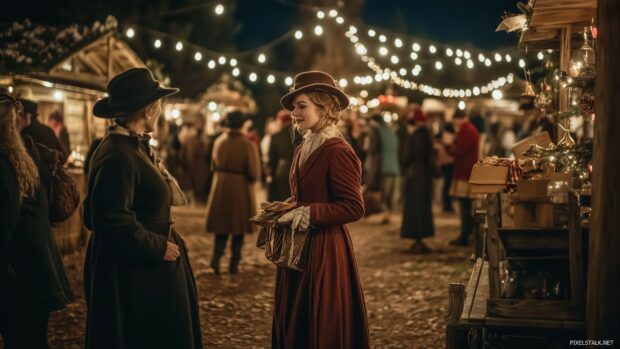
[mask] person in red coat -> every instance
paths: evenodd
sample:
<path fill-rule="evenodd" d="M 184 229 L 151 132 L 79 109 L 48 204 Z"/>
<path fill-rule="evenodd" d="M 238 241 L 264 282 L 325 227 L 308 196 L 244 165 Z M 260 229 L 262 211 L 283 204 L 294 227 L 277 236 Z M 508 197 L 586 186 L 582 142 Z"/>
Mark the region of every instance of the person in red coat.
<path fill-rule="evenodd" d="M 472 209 L 472 197 L 469 179 L 473 166 L 478 160 L 478 149 L 480 136 L 476 128 L 469 120 L 465 112 L 461 110 L 456 110 L 453 116 L 453 124 L 458 131 L 453 143 L 448 149 L 449 154 L 454 158 L 454 162 L 453 179 L 451 191 L 451 195 L 458 198 L 460 211 L 461 229 L 459 237 L 451 241 L 450 244 L 460 246 L 467 246 L 469 237 L 474 227 L 474 219 Z"/>
<path fill-rule="evenodd" d="M 345 224 L 359 220 L 365 214 L 361 188 L 361 164 L 353 149 L 344 139 L 336 124 L 339 120 L 340 112 L 349 106 L 348 97 L 336 86 L 333 78 L 325 72 L 303 72 L 295 76 L 292 91 L 281 99 L 282 106 L 291 111 L 295 126 L 304 136 L 304 141 L 296 151 L 290 175 L 291 201 L 298 202 L 298 208 L 284 215 L 277 222 L 281 224 L 291 224 L 294 229 L 312 229 L 306 270 L 302 272 L 278 267 L 276 277 L 272 334 L 272 349 L 369 349 L 369 336 L 364 298 L 351 239 Z"/>

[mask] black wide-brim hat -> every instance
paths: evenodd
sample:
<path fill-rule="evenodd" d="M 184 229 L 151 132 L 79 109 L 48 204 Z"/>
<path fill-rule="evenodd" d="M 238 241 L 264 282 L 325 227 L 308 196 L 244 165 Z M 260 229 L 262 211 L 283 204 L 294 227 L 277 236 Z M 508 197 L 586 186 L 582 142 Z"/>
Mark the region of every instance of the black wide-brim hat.
<path fill-rule="evenodd" d="M 286 109 L 290 111 L 294 110 L 293 102 L 296 96 L 303 93 L 314 91 L 323 92 L 336 97 L 339 102 L 338 110 L 341 111 L 347 109 L 350 103 L 348 96 L 336 85 L 336 82 L 332 76 L 326 73 L 319 71 L 308 71 L 297 74 L 294 79 L 294 83 L 288 94 L 282 97 L 280 103 Z"/>
<path fill-rule="evenodd" d="M 137 111 L 157 100 L 178 92 L 178 88 L 169 88 L 161 87 L 159 81 L 155 80 L 150 70 L 146 68 L 132 68 L 114 77 L 107 85 L 108 97 L 98 100 L 93 107 L 93 114 L 98 117 L 105 118 L 121 118 Z"/>

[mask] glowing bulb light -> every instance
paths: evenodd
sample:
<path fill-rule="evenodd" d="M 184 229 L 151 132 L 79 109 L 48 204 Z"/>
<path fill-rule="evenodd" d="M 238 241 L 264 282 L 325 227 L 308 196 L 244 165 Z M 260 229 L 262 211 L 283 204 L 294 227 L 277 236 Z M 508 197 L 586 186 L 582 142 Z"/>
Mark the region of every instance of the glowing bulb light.
<path fill-rule="evenodd" d="M 160 39 L 156 39 L 154 42 L 154 44 L 153 44 L 155 48 L 160 48 L 162 45 L 162 43 Z"/>
<path fill-rule="evenodd" d="M 133 38 L 135 34 L 135 32 L 133 28 L 128 28 L 126 31 L 126 36 L 129 38 Z"/>
<path fill-rule="evenodd" d="M 261 64 L 266 62 L 266 55 L 264 53 L 260 53 L 257 57 L 257 61 Z"/>
<path fill-rule="evenodd" d="M 179 41 L 179 42 L 176 43 L 175 48 L 177 51 L 181 51 L 183 48 L 183 43 Z"/>
<path fill-rule="evenodd" d="M 299 39 L 303 38 L 303 34 L 302 31 L 298 30 L 297 30 L 294 35 L 297 40 L 301 40 Z"/>
<path fill-rule="evenodd" d="M 320 36 L 323 34 L 323 30 L 322 26 L 318 25 L 316 25 L 314 29 L 314 31 L 315 35 Z"/>
<path fill-rule="evenodd" d="M 223 5 L 221 4 L 217 4 L 214 9 L 215 14 L 219 16 L 223 14 L 225 9 Z"/>

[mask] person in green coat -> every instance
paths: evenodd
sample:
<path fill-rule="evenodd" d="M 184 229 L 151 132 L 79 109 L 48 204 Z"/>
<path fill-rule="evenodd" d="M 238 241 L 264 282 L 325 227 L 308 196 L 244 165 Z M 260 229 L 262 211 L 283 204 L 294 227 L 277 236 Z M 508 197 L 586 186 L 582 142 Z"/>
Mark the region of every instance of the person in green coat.
<path fill-rule="evenodd" d="M 183 205 L 187 203 L 176 181 L 152 152 L 149 133 L 153 131 L 161 111 L 160 99 L 179 90 L 161 87 L 147 68 L 133 68 L 114 77 L 107 86 L 109 97 L 101 99 L 93 107 L 94 116 L 115 120 L 115 124 L 109 127 L 104 138 L 93 154 L 88 179 L 88 189 L 83 212 L 85 226 L 93 231 L 89 241 L 84 270 L 84 283 L 87 305 L 86 348 L 165 348 L 194 349 L 201 348 L 202 344 L 197 291 L 185 244 L 174 226 L 170 211 L 172 205 Z"/>
<path fill-rule="evenodd" d="M 3 338 L 5 348 L 48 348 L 47 335 L 49 314 L 53 311 L 61 309 L 73 301 L 74 297 L 64 270 L 61 257 L 55 242 L 49 220 L 49 210 L 48 195 L 42 183 L 48 182 L 50 178 L 43 178 L 46 173 L 37 148 L 29 136 L 20 137 L 18 123 L 21 129 L 25 124 L 20 123 L 17 115 L 22 105 L 4 91 L 0 91 L 0 214 L 2 225 L 0 229 L 0 334 Z"/>

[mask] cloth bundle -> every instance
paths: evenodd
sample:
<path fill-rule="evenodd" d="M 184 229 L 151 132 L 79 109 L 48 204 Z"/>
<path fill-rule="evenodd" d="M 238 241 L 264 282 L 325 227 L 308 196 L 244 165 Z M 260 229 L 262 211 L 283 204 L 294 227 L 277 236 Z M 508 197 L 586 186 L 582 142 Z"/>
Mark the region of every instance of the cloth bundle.
<path fill-rule="evenodd" d="M 304 271 L 307 264 L 308 256 L 308 251 L 311 236 L 310 229 L 301 224 L 284 225 L 278 223 L 278 219 L 290 212 L 300 209 L 295 202 L 263 202 L 261 205 L 261 212 L 250 219 L 251 222 L 261 226 L 257 242 L 257 247 L 264 249 L 266 258 L 278 266 L 297 271 Z"/>

